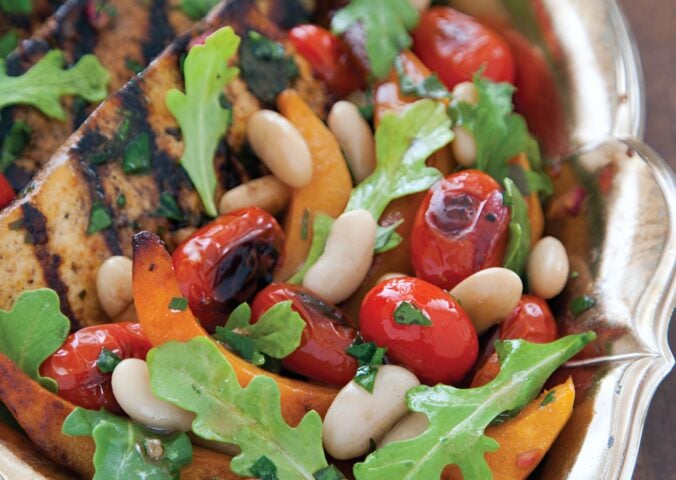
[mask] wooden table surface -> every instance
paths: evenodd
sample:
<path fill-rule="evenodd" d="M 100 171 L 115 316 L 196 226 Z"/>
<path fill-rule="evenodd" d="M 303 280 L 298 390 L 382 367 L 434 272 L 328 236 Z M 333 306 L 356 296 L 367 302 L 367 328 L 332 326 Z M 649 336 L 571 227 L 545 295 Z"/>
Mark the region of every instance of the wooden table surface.
<path fill-rule="evenodd" d="M 645 135 L 645 142 L 652 147 L 676 170 L 676 81 L 674 64 L 676 60 L 674 49 L 676 42 L 676 0 L 620 0 L 638 43 L 644 70 L 647 101 L 647 119 Z M 634 478 L 638 480 L 663 480 L 676 479 L 676 377 L 673 371 L 660 386 L 650 408 L 643 436 Z M 672 351 L 676 349 L 676 320 L 673 316 L 669 336 Z"/>

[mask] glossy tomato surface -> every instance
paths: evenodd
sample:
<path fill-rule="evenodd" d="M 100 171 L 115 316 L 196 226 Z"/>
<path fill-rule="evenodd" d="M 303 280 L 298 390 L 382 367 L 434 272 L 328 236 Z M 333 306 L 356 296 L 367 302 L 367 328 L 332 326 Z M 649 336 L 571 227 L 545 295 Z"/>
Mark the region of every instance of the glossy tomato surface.
<path fill-rule="evenodd" d="M 289 38 L 297 51 L 301 55 L 311 64 L 315 72 L 327 85 L 332 93 L 342 97 L 358 89 L 365 87 L 365 75 L 358 62 L 356 62 L 347 44 L 341 39 L 322 27 L 314 25 L 301 25 L 289 30 Z"/>
<path fill-rule="evenodd" d="M 416 374 L 423 384 L 434 385 L 438 383 L 451 384 L 460 381 L 474 364 L 478 353 L 478 341 L 476 332 L 468 316 L 455 300 L 446 292 L 435 286 L 418 278 L 402 277 L 388 280 L 377 285 L 364 297 L 360 313 L 360 327 L 363 338 L 387 349 L 387 357 L 395 363 L 401 364 Z M 405 302 L 422 312 L 432 325 L 404 324 L 395 321 L 395 312 Z"/>
<path fill-rule="evenodd" d="M 15 197 L 15 193 L 12 187 L 4 175 L 0 172 L 0 210 L 10 204 Z"/>
<path fill-rule="evenodd" d="M 132 358 L 144 359 L 152 346 L 143 333 L 139 323 L 123 322 L 119 323 L 87 327 L 72 334 L 67 338 L 63 346 L 47 359 L 40 368 L 41 375 L 55 379 L 59 387 L 58 395 L 74 404 L 84 408 L 96 410 L 105 408 L 113 412 L 122 412 L 114 397 L 111 384 L 111 373 L 103 373 L 98 368 L 97 361 L 104 348 L 111 351 L 121 359 Z"/>
<path fill-rule="evenodd" d="M 442 288 L 449 290 L 471 274 L 483 269 L 501 265 L 506 247 L 508 226 L 510 217 L 508 208 L 503 203 L 503 195 L 498 183 L 488 175 L 478 170 L 466 170 L 448 176 L 431 188 L 416 214 L 411 237 L 411 260 L 417 276 Z"/>
<path fill-rule="evenodd" d="M 258 208 L 250 207 L 223 215 L 197 231 L 176 248 L 172 256 L 172 261 L 182 293 L 188 299 L 190 308 L 208 331 L 213 332 L 216 326 L 223 325 L 231 311 L 241 303 L 251 301 L 257 292 L 271 283 L 275 268 L 282 263 L 284 236 L 281 228 L 272 215 Z"/>
<path fill-rule="evenodd" d="M 514 60 L 508 45 L 500 35 L 474 18 L 459 12 L 449 7 L 433 7 L 422 14 L 419 24 L 413 33 L 414 45 L 414 52 L 432 71 L 436 72 L 449 89 L 464 81 L 470 81 L 477 72 L 483 68 L 483 76 L 493 81 L 513 83 L 515 73 Z"/>
<path fill-rule="evenodd" d="M 285 368 L 319 382 L 341 386 L 346 384 L 354 377 L 357 367 L 357 362 L 355 358 L 346 353 L 346 349 L 355 341 L 356 333 L 349 320 L 340 309 L 326 302 L 302 287 L 282 283 L 269 285 L 257 295 L 252 305 L 252 318 L 255 322 L 270 308 L 280 302 L 291 300 L 293 310 L 297 312 L 306 323 L 302 336 L 300 346 L 290 355 L 283 359 L 282 364 Z"/>

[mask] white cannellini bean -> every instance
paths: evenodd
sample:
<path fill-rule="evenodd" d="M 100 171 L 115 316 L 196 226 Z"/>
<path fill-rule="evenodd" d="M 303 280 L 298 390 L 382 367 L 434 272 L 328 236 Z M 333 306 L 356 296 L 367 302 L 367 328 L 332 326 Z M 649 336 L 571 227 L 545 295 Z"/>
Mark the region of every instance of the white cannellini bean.
<path fill-rule="evenodd" d="M 349 459 L 368 453 L 371 439 L 378 442 L 408 410 L 405 401 L 405 393 L 420 383 L 414 374 L 402 367 L 391 365 L 379 366 L 372 394 L 352 381 L 342 388 L 329 408 L 323 422 L 323 440 L 326 451 L 336 459 Z"/>
<path fill-rule="evenodd" d="M 269 175 L 254 179 L 229 190 L 223 194 L 219 203 L 219 213 L 224 214 L 238 209 L 255 206 L 275 215 L 281 211 L 288 203 L 290 196 L 290 190 L 288 186 L 272 175 Z"/>
<path fill-rule="evenodd" d="M 328 235 L 324 252 L 314 265 L 307 272 L 303 281 L 304 286 L 329 302 L 336 304 L 348 298 L 360 285 L 367 273 L 373 258 L 373 250 L 375 245 L 377 224 L 370 213 L 366 210 L 360 209 L 341 214 L 334 223 Z"/>
<path fill-rule="evenodd" d="M 452 94 L 457 101 L 464 102 L 474 106 L 478 102 L 479 98 L 478 92 L 474 83 L 469 81 L 457 83 L 453 89 Z"/>
<path fill-rule="evenodd" d="M 149 427 L 166 430 L 190 431 L 195 415 L 155 396 L 151 390 L 148 366 L 144 360 L 129 358 L 121 361 L 115 368 L 112 375 L 112 387 L 114 396 L 120 406 L 129 417 L 141 424 Z"/>
<path fill-rule="evenodd" d="M 569 274 L 569 261 L 566 249 L 562 243 L 554 237 L 549 236 L 541 239 L 534 246 L 529 256 L 527 266 L 527 272 L 530 289 L 535 294 L 546 299 L 552 298 L 559 294 L 564 288 L 567 282 Z"/>
<path fill-rule="evenodd" d="M 312 159 L 310 151 L 306 142 L 296 127 L 284 117 L 278 113 L 270 110 L 259 110 L 250 117 L 247 126 L 247 137 L 254 152 L 280 181 L 294 188 L 299 188 L 308 184 L 312 177 Z"/>
<path fill-rule="evenodd" d="M 406 440 L 419 436 L 428 428 L 429 424 L 428 418 L 425 414 L 417 412 L 411 412 L 401 419 L 387 434 L 378 444 L 378 448 L 381 448 L 390 443 Z"/>
<path fill-rule="evenodd" d="M 335 136 L 345 155 L 356 182 L 361 182 L 373 172 L 376 163 L 374 138 L 370 127 L 366 121 L 361 115 L 357 106 L 349 101 L 339 101 L 334 104 L 328 117 L 328 126 Z"/>
<path fill-rule="evenodd" d="M 492 326 L 504 320 L 516 307 L 522 295 L 523 285 L 519 276 L 511 270 L 499 267 L 495 267 L 482 270 L 473 274 L 462 281 L 451 290 L 450 294 L 459 301 L 462 307 L 470 317 L 478 334 L 484 332 Z"/>
<path fill-rule="evenodd" d="M 133 300 L 132 283 L 132 260 L 123 256 L 113 256 L 105 260 L 99 268 L 96 282 L 98 299 L 103 309 L 111 319 L 119 315 L 126 310 Z"/>
<path fill-rule="evenodd" d="M 476 161 L 477 151 L 476 143 L 472 133 L 462 126 L 455 126 L 453 129 L 455 136 L 451 144 L 452 150 L 455 158 L 459 164 L 465 167 L 472 167 Z"/>
<path fill-rule="evenodd" d="M 411 4 L 418 12 L 419 13 L 421 13 L 429 8 L 431 3 L 431 0 L 409 0 Z"/>

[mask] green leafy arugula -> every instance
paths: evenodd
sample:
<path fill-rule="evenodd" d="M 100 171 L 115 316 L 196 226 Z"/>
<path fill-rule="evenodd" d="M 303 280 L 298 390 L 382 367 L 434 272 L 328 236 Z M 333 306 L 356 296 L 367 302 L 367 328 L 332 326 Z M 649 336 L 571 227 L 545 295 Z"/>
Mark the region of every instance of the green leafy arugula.
<path fill-rule="evenodd" d="M 61 313 L 59 297 L 52 289 L 38 289 L 22 293 L 15 302 L 11 311 L 0 310 L 0 352 L 13 361 L 26 375 L 39 382 L 43 386 L 53 392 L 57 391 L 57 384 L 53 379 L 41 376 L 39 372 L 40 365 L 51 355 L 62 346 L 70 330 L 70 322 L 66 316 Z"/>
<path fill-rule="evenodd" d="M 504 203 L 509 206 L 510 212 L 509 235 L 509 239 L 503 262 L 503 267 L 512 270 L 520 276 L 524 275 L 530 247 L 531 235 L 531 229 L 526 201 L 513 181 L 509 178 L 504 178 L 505 189 L 504 196 Z"/>
<path fill-rule="evenodd" d="M 353 381 L 370 393 L 373 392 L 376 376 L 378 372 L 378 367 L 382 366 L 387 349 L 383 347 L 378 347 L 375 343 L 371 342 L 364 343 L 363 341 L 359 340 L 345 350 L 347 353 L 357 359 L 359 366 Z"/>
<path fill-rule="evenodd" d="M 501 413 L 520 409 L 537 396 L 546 380 L 558 367 L 585 347 L 596 335 L 592 332 L 580 334 L 568 336 L 547 344 L 535 344 L 520 340 L 497 341 L 495 345 L 501 364 L 500 372 L 494 380 L 482 387 L 470 389 L 458 389 L 450 386 L 438 385 L 434 387 L 420 386 L 409 390 L 406 396 L 407 405 L 412 411 L 424 413 L 429 418 L 429 427 L 423 434 L 413 439 L 392 443 L 374 452 L 361 463 L 355 465 L 354 472 L 357 480 L 371 480 L 389 478 L 408 480 L 423 478 L 439 478 L 445 466 L 452 464 L 458 465 L 465 480 L 480 480 L 493 478 L 484 454 L 495 450 L 500 446 L 495 440 L 485 435 L 484 429 Z"/>
<path fill-rule="evenodd" d="M 27 15 L 31 13 L 32 9 L 32 0 L 0 0 L 0 11 L 4 12 L 11 15 Z"/>
<path fill-rule="evenodd" d="M 231 27 L 223 27 L 207 37 L 204 45 L 193 46 L 187 55 L 184 64 L 185 93 L 175 89 L 169 91 L 165 99 L 168 109 L 176 119 L 181 129 L 185 146 L 181 161 L 202 200 L 207 214 L 213 217 L 218 216 L 214 197 L 216 188 L 216 174 L 213 161 L 216 150 L 221 139 L 228 129 L 231 121 L 231 110 L 223 107 L 220 100 L 224 88 L 239 72 L 237 68 L 227 66 L 236 53 L 240 40 Z"/>
<path fill-rule="evenodd" d="M 425 164 L 426 159 L 432 154 L 449 143 L 453 138 L 450 121 L 442 105 L 432 100 L 427 99 L 418 101 L 399 114 L 388 114 L 384 116 L 375 134 L 377 164 L 374 172 L 355 188 L 350 195 L 346 211 L 367 209 L 377 221 L 391 200 L 426 190 L 443 176 L 439 171 Z M 390 238 L 393 231 L 392 226 L 379 228 L 377 244 L 393 248 Z M 383 232 L 384 228 L 389 229 L 389 234 Z M 387 237 L 383 242 L 382 236 Z"/>
<path fill-rule="evenodd" d="M 412 39 L 408 32 L 417 26 L 419 19 L 418 13 L 408 0 L 352 0 L 350 4 L 337 12 L 332 20 L 331 27 L 334 33 L 343 34 L 353 28 L 359 28 L 365 37 L 365 49 L 368 56 L 372 72 L 378 78 L 383 78 L 389 74 L 396 56 L 403 50 L 409 48 L 412 44 Z"/>
<path fill-rule="evenodd" d="M 27 143 L 29 142 L 32 131 L 31 127 L 23 121 L 18 120 L 13 122 L 0 148 L 0 173 L 4 172 L 22 153 Z"/>
<path fill-rule="evenodd" d="M 322 424 L 319 414 L 314 411 L 308 412 L 295 429 L 286 424 L 281 414 L 279 388 L 273 379 L 265 376 L 255 376 L 245 389 L 241 387 L 231 365 L 213 342 L 206 338 L 195 338 L 186 343 L 167 343 L 150 351 L 147 360 L 149 365 L 152 391 L 160 398 L 197 414 L 193 424 L 193 432 L 204 439 L 234 444 L 240 448 L 241 453 L 233 458 L 230 469 L 238 475 L 250 476 L 252 467 L 263 455 L 275 465 L 279 479 L 313 479 L 313 473 L 327 466 L 321 440 Z"/>
<path fill-rule="evenodd" d="M 124 480 L 134 478 L 153 480 L 178 479 L 180 475 L 180 469 L 192 462 L 192 447 L 189 437 L 184 433 L 176 433 L 169 435 L 163 435 L 134 423 L 129 419 L 118 417 L 104 410 L 96 411 L 77 407 L 66 419 L 62 427 L 63 434 L 74 436 L 92 436 L 96 446 L 94 457 L 95 474 L 92 480 Z"/>
<path fill-rule="evenodd" d="M 19 77 L 8 76 L 5 71 L 4 62 L 0 61 L 0 109 L 10 105 L 22 104 L 34 106 L 47 116 L 61 120 L 65 120 L 65 112 L 60 102 L 61 97 L 69 95 L 76 95 L 90 102 L 102 101 L 107 95 L 107 88 L 110 78 L 108 71 L 101 65 L 96 56 L 89 54 L 83 56 L 72 68 L 64 69 L 64 53 L 59 50 L 51 50 L 25 73 Z"/>
<path fill-rule="evenodd" d="M 181 0 L 180 5 L 180 9 L 188 16 L 194 20 L 198 20 L 205 16 L 218 2 L 218 0 Z"/>
<path fill-rule="evenodd" d="M 306 259 L 301 269 L 286 282 L 289 283 L 299 285 L 301 284 L 307 272 L 316 262 L 320 258 L 323 253 L 327 239 L 334 221 L 330 216 L 318 212 L 314 217 L 312 229 L 313 234 L 310 248 Z"/>
<path fill-rule="evenodd" d="M 475 106 L 464 102 L 455 102 L 448 108 L 455 125 L 461 125 L 473 134 L 477 148 L 476 168 L 486 172 L 501 183 L 507 176 L 516 181 L 519 188 L 525 196 L 534 191 L 546 196 L 552 194 L 552 185 L 550 179 L 542 170 L 542 161 L 537 141 L 530 135 L 524 118 L 513 112 L 512 96 L 515 88 L 507 83 L 495 83 L 481 77 L 478 73 L 474 78 L 474 84 L 478 92 L 478 102 Z M 525 172 L 518 166 L 509 166 L 508 161 L 520 153 L 526 153 L 533 171 Z"/>
<path fill-rule="evenodd" d="M 288 300 L 276 304 L 262 314 L 256 323 L 250 323 L 251 317 L 251 310 L 248 304 L 244 303 L 238 306 L 230 315 L 224 327 L 217 327 L 214 335 L 215 339 L 228 345 L 245 359 L 255 365 L 264 365 L 266 355 L 279 360 L 291 354 L 300 344 L 302 334 L 306 324 L 299 314 L 291 309 L 292 302 Z"/>

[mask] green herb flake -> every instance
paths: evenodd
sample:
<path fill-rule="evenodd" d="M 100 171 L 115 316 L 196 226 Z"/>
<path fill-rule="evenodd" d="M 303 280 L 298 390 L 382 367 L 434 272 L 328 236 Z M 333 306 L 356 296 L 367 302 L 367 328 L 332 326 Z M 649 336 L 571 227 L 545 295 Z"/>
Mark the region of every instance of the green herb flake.
<path fill-rule="evenodd" d="M 543 407 L 551 403 L 555 400 L 555 391 L 552 390 L 547 393 L 540 404 L 540 407 Z"/>
<path fill-rule="evenodd" d="M 402 218 L 400 220 L 384 227 L 379 225 L 377 229 L 375 246 L 374 247 L 374 253 L 379 254 L 384 253 L 397 247 L 404 239 L 396 231 L 396 229 L 405 222 Z"/>
<path fill-rule="evenodd" d="M 124 193 L 119 193 L 116 199 L 116 203 L 119 208 L 122 208 L 126 206 L 126 201 L 127 203 L 126 197 Z"/>
<path fill-rule="evenodd" d="M 596 305 L 596 300 L 588 295 L 583 295 L 578 297 L 574 298 L 570 301 L 569 306 L 570 311 L 574 316 L 578 316 L 590 309 Z"/>
<path fill-rule="evenodd" d="M 0 0 L 0 11 L 4 12 L 10 15 L 29 15 L 32 11 L 32 0 Z"/>
<path fill-rule="evenodd" d="M 334 222 L 332 218 L 324 214 L 319 213 L 314 216 L 313 224 L 312 241 L 308 254 L 304 263 L 297 273 L 287 280 L 287 283 L 301 285 L 308 270 L 314 265 L 324 252 L 325 245 L 332 226 Z"/>
<path fill-rule="evenodd" d="M 139 425 L 129 419 L 118 417 L 104 410 L 94 411 L 76 407 L 65 420 L 62 427 L 63 434 L 74 436 L 92 436 L 96 449 L 93 459 L 95 470 L 93 480 L 130 479 L 134 478 L 178 480 L 181 469 L 192 462 L 192 445 L 186 433 L 175 433 L 168 435 L 161 435 L 154 431 Z"/>
<path fill-rule="evenodd" d="M 546 381 L 554 371 L 580 351 L 596 337 L 593 332 L 567 336 L 548 344 L 538 344 L 520 340 L 496 341 L 495 348 L 501 364 L 499 373 L 495 379 L 480 388 L 460 389 L 445 385 L 413 387 L 406 393 L 406 404 L 411 411 L 425 414 L 430 421 L 426 431 L 418 437 L 389 444 L 368 455 L 364 461 L 355 465 L 354 472 L 356 480 L 371 480 L 413 478 L 429 479 L 439 478 L 447 465 L 457 465 L 466 480 L 491 479 L 491 470 L 484 455 L 499 448 L 498 442 L 485 435 L 485 430 L 497 416 L 504 412 L 514 412 L 520 410 L 538 395 Z"/>
<path fill-rule="evenodd" d="M 24 292 L 18 297 L 10 311 L 0 310 L 0 352 L 9 358 L 29 377 L 39 382 L 43 386 L 53 392 L 57 392 L 57 384 L 53 379 L 41 376 L 39 372 L 40 365 L 50 356 L 62 346 L 70 330 L 70 322 L 66 316 L 61 313 L 59 296 L 51 289 L 40 289 Z"/>
<path fill-rule="evenodd" d="M 85 55 L 72 67 L 64 70 L 64 53 L 59 50 L 51 50 L 25 73 L 20 76 L 8 76 L 5 72 L 4 63 L 0 60 L 0 109 L 10 105 L 30 105 L 38 109 L 47 116 L 60 120 L 65 120 L 66 115 L 60 101 L 63 96 L 78 95 L 90 102 L 99 102 L 107 97 L 107 86 L 110 80 L 110 75 L 95 56 L 90 54 Z"/>
<path fill-rule="evenodd" d="M 505 188 L 503 202 L 510 208 L 509 238 L 503 261 L 503 267 L 511 270 L 521 276 L 524 275 L 530 247 L 531 237 L 531 229 L 527 203 L 519 190 L 510 178 L 505 178 L 504 181 Z"/>
<path fill-rule="evenodd" d="M 357 359 L 359 365 L 357 372 L 353 381 L 370 393 L 372 393 L 379 366 L 383 364 L 384 359 L 387 349 L 382 347 L 378 347 L 375 343 L 371 342 L 365 343 L 359 340 L 345 350 L 347 353 Z"/>
<path fill-rule="evenodd" d="M 337 12 L 332 19 L 331 26 L 332 31 L 337 34 L 345 34 L 349 29 L 358 28 L 365 36 L 365 49 L 374 75 L 378 78 L 383 78 L 388 75 L 396 57 L 400 52 L 411 47 L 412 39 L 408 32 L 417 26 L 419 19 L 419 15 L 408 0 L 353 0 L 348 5 Z"/>
<path fill-rule="evenodd" d="M 145 67 L 142 63 L 132 58 L 126 56 L 125 60 L 125 64 L 126 68 L 134 74 L 137 74 L 143 71 Z"/>
<path fill-rule="evenodd" d="M 303 213 L 303 215 L 301 219 L 301 239 L 303 240 L 307 240 L 308 236 L 308 228 L 310 213 L 309 209 L 306 208 Z"/>
<path fill-rule="evenodd" d="M 13 164 L 16 159 L 20 157 L 25 147 L 29 143 L 32 132 L 31 126 L 22 121 L 18 120 L 13 122 L 0 148 L 0 173 L 4 172 L 9 166 Z"/>
<path fill-rule="evenodd" d="M 272 104 L 280 93 L 290 87 L 293 81 L 299 74 L 298 68 L 292 56 L 287 54 L 282 44 L 271 40 L 257 32 L 252 30 L 243 38 L 242 45 L 239 52 L 242 75 L 252 93 L 265 104 Z"/>
<path fill-rule="evenodd" d="M 333 465 L 330 465 L 318 471 L 313 474 L 315 480 L 345 480 L 345 478 L 341 472 Z"/>
<path fill-rule="evenodd" d="M 170 302 L 168 306 L 169 309 L 175 311 L 186 311 L 186 310 L 188 306 L 188 299 L 184 297 L 173 297 Z"/>
<path fill-rule="evenodd" d="M 432 326 L 432 322 L 423 311 L 409 302 L 403 301 L 396 308 L 394 312 L 394 320 L 397 324 L 404 325 Z"/>
<path fill-rule="evenodd" d="M 115 368 L 122 360 L 121 358 L 112 351 L 106 348 L 103 348 L 96 362 L 97 367 L 101 373 L 112 373 Z"/>
<path fill-rule="evenodd" d="M 213 441 L 237 445 L 241 452 L 233 458 L 230 466 L 233 472 L 242 476 L 250 476 L 252 466 L 264 455 L 275 465 L 279 479 L 312 478 L 313 474 L 327 465 L 321 439 L 322 422 L 318 413 L 314 411 L 307 413 L 295 428 L 290 427 L 282 417 L 279 387 L 273 379 L 262 375 L 255 376 L 244 389 L 240 386 L 233 368 L 224 355 L 210 339 L 202 337 L 193 339 L 185 343 L 169 342 L 151 350 L 147 356 L 152 391 L 160 398 L 196 414 L 192 427 L 196 436 Z"/>
<path fill-rule="evenodd" d="M 273 462 L 270 459 L 263 455 L 253 464 L 250 469 L 252 477 L 253 476 L 260 480 L 279 480 L 277 473 L 277 469 Z"/>
<path fill-rule="evenodd" d="M 147 133 L 143 132 L 128 143 L 123 154 L 123 170 L 125 174 L 143 174 L 148 173 L 151 169 L 151 150 L 149 137 Z"/>
<path fill-rule="evenodd" d="M 264 365 L 266 356 L 281 359 L 291 354 L 300 344 L 301 336 L 306 324 L 297 312 L 291 309 L 292 304 L 290 300 L 275 304 L 262 315 L 255 323 L 251 323 L 251 310 L 248 304 L 244 303 L 237 307 L 230 315 L 224 327 L 217 327 L 214 335 L 215 339 L 229 346 L 247 360 L 255 365 Z"/>
<path fill-rule="evenodd" d="M 104 230 L 113 226 L 113 220 L 106 208 L 101 202 L 95 202 L 92 206 L 87 234 L 91 235 L 100 231 Z"/>
<path fill-rule="evenodd" d="M 16 47 L 18 45 L 19 37 L 16 30 L 11 30 L 6 33 L 0 37 L 0 60 L 6 58 L 8 54 L 12 52 Z"/>
<path fill-rule="evenodd" d="M 171 194 L 167 192 L 163 192 L 160 196 L 160 204 L 157 210 L 156 209 L 156 214 L 166 218 L 170 220 L 177 221 L 182 221 L 184 218 L 184 214 L 175 198 Z"/>
<path fill-rule="evenodd" d="M 573 280 L 578 278 L 580 275 L 580 273 L 578 271 L 574 270 L 570 272 L 569 279 Z"/>
<path fill-rule="evenodd" d="M 189 17 L 194 20 L 199 20 L 203 18 L 218 2 L 218 0 L 181 0 L 180 5 L 180 9 Z"/>
<path fill-rule="evenodd" d="M 184 144 L 184 152 L 181 158 L 181 163 L 199 194 L 207 214 L 213 218 L 218 215 L 215 199 L 217 177 L 214 165 L 214 157 L 219 143 L 229 128 L 231 121 L 231 111 L 222 108 L 219 99 L 224 87 L 239 73 L 237 68 L 229 67 L 228 62 L 236 55 L 240 40 L 231 27 L 223 27 L 206 38 L 204 45 L 195 45 L 189 51 L 184 64 L 184 73 L 185 93 L 175 89 L 168 91 L 165 101 L 168 108 L 180 126 Z"/>

